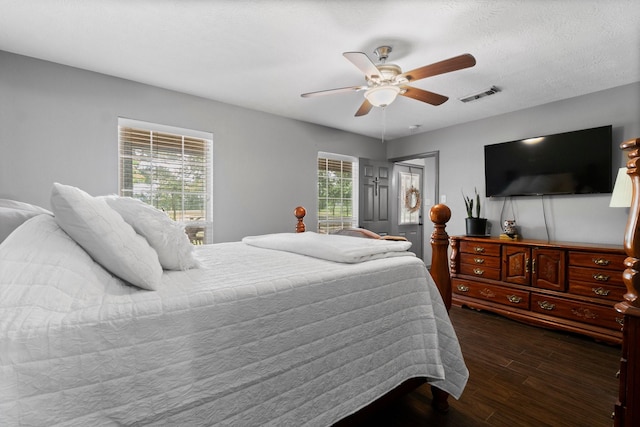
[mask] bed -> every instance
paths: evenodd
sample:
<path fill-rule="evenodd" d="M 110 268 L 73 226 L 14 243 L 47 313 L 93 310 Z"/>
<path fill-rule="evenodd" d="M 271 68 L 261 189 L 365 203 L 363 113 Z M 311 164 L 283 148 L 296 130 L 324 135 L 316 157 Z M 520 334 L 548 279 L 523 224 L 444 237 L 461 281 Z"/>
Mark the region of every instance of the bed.
<path fill-rule="evenodd" d="M 447 310 L 448 265 L 445 224 L 451 214 L 444 205 L 432 211 L 434 255 L 432 273 L 442 286 L 440 290 L 422 262 L 407 251 L 406 243 L 345 236 L 324 236 L 309 232 L 246 237 L 243 241 L 193 247 L 182 229 L 161 212 L 128 198 L 93 197 L 75 187 L 53 184 L 50 211 L 19 202 L 0 201 L 5 236 L 0 246 L 0 425 L 135 425 L 330 426 L 414 381 L 428 381 L 434 389 L 434 403 L 445 409 L 447 396 L 460 397 L 469 376 Z M 298 208 L 298 232 L 305 228 Z"/>

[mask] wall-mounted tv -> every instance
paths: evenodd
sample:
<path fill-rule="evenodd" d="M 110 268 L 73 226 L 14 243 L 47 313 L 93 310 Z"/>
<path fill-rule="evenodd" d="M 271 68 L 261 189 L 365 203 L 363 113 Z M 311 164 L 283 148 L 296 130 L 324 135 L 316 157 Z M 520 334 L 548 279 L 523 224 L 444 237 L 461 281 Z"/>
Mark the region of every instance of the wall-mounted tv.
<path fill-rule="evenodd" d="M 609 193 L 612 191 L 612 125 L 536 137 L 484 146 L 486 197 L 495 197 L 534 195 Z"/>

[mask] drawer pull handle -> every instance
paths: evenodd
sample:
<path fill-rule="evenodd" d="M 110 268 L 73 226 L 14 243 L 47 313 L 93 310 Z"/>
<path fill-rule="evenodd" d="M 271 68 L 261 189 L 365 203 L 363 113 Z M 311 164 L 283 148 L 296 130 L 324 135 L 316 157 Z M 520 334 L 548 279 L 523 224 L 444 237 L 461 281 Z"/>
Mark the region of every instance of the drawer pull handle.
<path fill-rule="evenodd" d="M 550 303 L 547 301 L 538 301 L 538 304 L 541 309 L 548 310 L 550 311 L 555 309 L 555 304 Z"/>
<path fill-rule="evenodd" d="M 474 252 L 477 253 L 483 253 L 485 252 L 485 248 L 483 247 L 476 247 L 478 246 L 474 247 Z"/>
<path fill-rule="evenodd" d="M 522 300 L 522 298 L 515 295 L 507 295 L 507 298 L 509 302 L 516 304 L 520 303 Z"/>
<path fill-rule="evenodd" d="M 469 287 L 464 285 L 457 285 L 457 290 L 461 292 L 469 292 Z"/>
<path fill-rule="evenodd" d="M 610 292 L 610 290 L 602 288 L 603 287 L 599 287 L 597 288 L 592 288 L 593 293 L 599 296 L 608 296 Z"/>
<path fill-rule="evenodd" d="M 525 272 L 528 273 L 529 273 L 529 258 L 527 257 L 525 257 L 525 264 L 524 262 L 525 268 Z"/>
<path fill-rule="evenodd" d="M 616 317 L 615 319 L 617 323 L 621 326 L 624 326 L 624 318 L 622 317 Z"/>
<path fill-rule="evenodd" d="M 608 266 L 610 263 L 610 261 L 604 258 L 593 258 L 592 260 L 594 264 L 598 265 L 599 266 Z"/>
<path fill-rule="evenodd" d="M 597 274 L 593 274 L 593 278 L 597 281 L 600 281 L 605 282 L 609 280 L 610 276 L 600 273 L 595 273 Z"/>
<path fill-rule="evenodd" d="M 483 270 L 479 268 L 474 268 L 473 270 L 474 274 L 478 275 L 480 276 L 484 274 L 484 270 Z"/>
<path fill-rule="evenodd" d="M 536 274 L 536 259 L 533 259 L 532 262 L 532 273 L 535 274 Z"/>
<path fill-rule="evenodd" d="M 485 261 L 485 259 L 481 258 L 474 258 L 474 262 L 477 264 L 483 264 Z"/>

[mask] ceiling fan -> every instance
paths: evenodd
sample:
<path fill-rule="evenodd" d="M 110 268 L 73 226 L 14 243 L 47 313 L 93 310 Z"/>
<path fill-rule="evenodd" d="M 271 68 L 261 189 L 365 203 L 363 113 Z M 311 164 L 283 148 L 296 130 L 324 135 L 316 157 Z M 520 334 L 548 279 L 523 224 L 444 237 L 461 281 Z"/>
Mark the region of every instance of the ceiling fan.
<path fill-rule="evenodd" d="M 477 62 L 471 54 L 465 54 L 411 70 L 403 73 L 398 65 L 386 63 L 389 54 L 393 49 L 389 46 L 379 46 L 374 52 L 381 63 L 375 65 L 364 52 L 346 52 L 342 54 L 365 74 L 366 85 L 354 86 L 304 93 L 301 97 L 311 97 L 339 93 L 365 91 L 364 95 L 365 99 L 355 115 L 356 117 L 366 115 L 374 106 L 385 107 L 390 104 L 400 95 L 437 106 L 447 101 L 449 97 L 432 92 L 410 86 L 407 84 L 417 80 L 474 66 Z"/>

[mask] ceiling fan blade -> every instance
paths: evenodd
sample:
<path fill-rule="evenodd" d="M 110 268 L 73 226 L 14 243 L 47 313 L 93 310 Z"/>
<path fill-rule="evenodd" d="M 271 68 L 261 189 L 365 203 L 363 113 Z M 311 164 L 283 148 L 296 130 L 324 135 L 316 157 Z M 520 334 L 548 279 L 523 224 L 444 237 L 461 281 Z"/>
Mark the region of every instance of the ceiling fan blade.
<path fill-rule="evenodd" d="M 448 100 L 449 98 L 445 96 L 425 90 L 407 86 L 401 87 L 402 91 L 399 93 L 403 96 L 418 100 L 435 106 L 440 105 Z"/>
<path fill-rule="evenodd" d="M 399 79 L 403 77 L 410 81 L 413 81 L 421 79 L 462 69 L 474 66 L 476 62 L 475 58 L 470 54 L 464 54 L 459 56 L 421 67 L 415 69 L 404 73 L 398 76 Z"/>
<path fill-rule="evenodd" d="M 373 77 L 381 77 L 382 75 L 378 69 L 375 65 L 369 58 L 367 55 L 361 52 L 346 52 L 342 55 L 349 60 L 367 76 L 367 80 Z"/>
<path fill-rule="evenodd" d="M 309 97 L 327 95 L 339 93 L 358 91 L 367 88 L 363 86 L 350 86 L 352 87 L 347 87 L 331 89 L 306 93 L 301 94 L 301 97 Z"/>
<path fill-rule="evenodd" d="M 357 117 L 365 115 L 369 113 L 373 106 L 366 98 L 358 110 L 355 115 L 355 117 Z"/>

